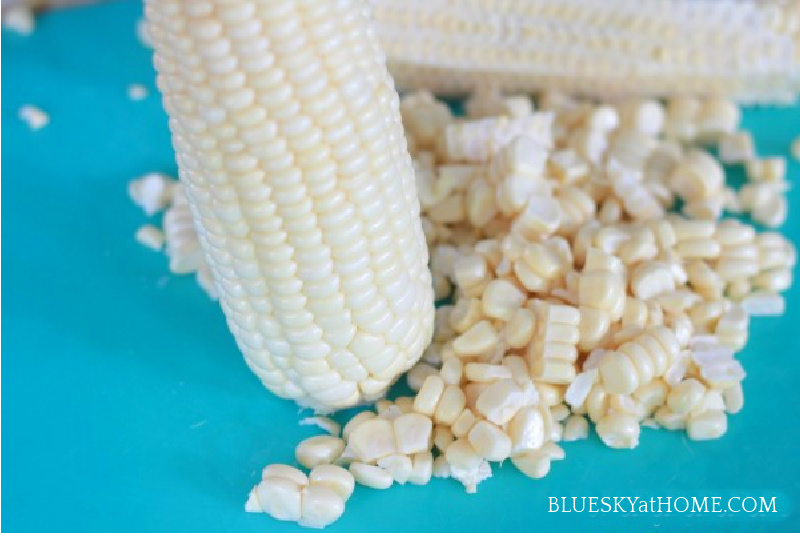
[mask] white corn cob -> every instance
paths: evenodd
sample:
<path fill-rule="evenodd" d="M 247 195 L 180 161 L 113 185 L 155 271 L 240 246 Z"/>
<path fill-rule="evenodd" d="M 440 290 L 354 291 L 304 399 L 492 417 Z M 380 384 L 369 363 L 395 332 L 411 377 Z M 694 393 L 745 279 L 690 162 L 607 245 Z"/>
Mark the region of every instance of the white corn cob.
<path fill-rule="evenodd" d="M 180 172 L 205 258 L 210 266 L 228 323 L 249 366 L 270 390 L 304 405 L 327 411 L 379 397 L 396 377 L 415 363 L 430 340 L 433 322 L 433 296 L 412 166 L 401 126 L 398 99 L 371 28 L 366 5 L 360 0 L 312 0 L 200 2 L 176 0 L 146 0 L 146 10 L 164 104 L 168 114 Z"/>
<path fill-rule="evenodd" d="M 491 0 L 371 0 L 375 10 L 376 29 L 398 87 L 403 89 L 424 88 L 437 93 L 465 93 L 486 84 L 509 91 L 555 89 L 596 95 L 645 94 L 660 96 L 687 93 L 726 95 L 744 100 L 790 100 L 798 91 L 800 79 L 799 28 L 800 4 L 795 0 L 541 0 L 502 2 Z"/>

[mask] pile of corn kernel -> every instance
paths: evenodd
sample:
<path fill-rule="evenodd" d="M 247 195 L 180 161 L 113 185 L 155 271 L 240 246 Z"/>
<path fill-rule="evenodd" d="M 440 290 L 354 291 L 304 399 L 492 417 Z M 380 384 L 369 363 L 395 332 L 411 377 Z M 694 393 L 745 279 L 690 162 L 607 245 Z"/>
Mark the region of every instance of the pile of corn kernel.
<path fill-rule="evenodd" d="M 566 454 L 558 442 L 588 438 L 591 421 L 602 442 L 613 448 L 636 448 L 642 425 L 685 431 L 692 440 L 717 439 L 727 431 L 727 416 L 742 409 L 744 369 L 734 355 L 746 345 L 750 317 L 782 314 L 785 303 L 780 293 L 790 286 L 797 253 L 784 237 L 732 219 L 720 220 L 723 211 L 746 216 L 767 227 L 781 226 L 787 215 L 786 159 L 779 157 L 758 158 L 751 134 L 740 129 L 740 109 L 732 102 L 716 99 L 630 100 L 600 104 L 553 92 L 541 95 L 535 111 L 531 99 L 484 89 L 466 101 L 466 117 L 454 117 L 449 107 L 424 91 L 404 96 L 400 107 L 414 165 L 436 296 L 449 302 L 437 308 L 434 340 L 406 377 L 416 396 L 378 401 L 374 410 L 358 414 L 343 427 L 321 416 L 303 422 L 319 424 L 328 434 L 304 440 L 296 449 L 296 459 L 310 474 L 286 465 L 269 465 L 250 496 L 245 509 L 319 528 L 339 519 L 356 483 L 381 490 L 397 483 L 427 484 L 432 477 L 453 477 L 471 493 L 492 473 L 492 464 L 509 459 L 523 474 L 539 480 Z M 213 281 L 203 259 L 182 187 L 166 176 L 151 174 L 131 184 L 130 195 L 149 215 L 166 209 L 162 229 L 147 225 L 137 231 L 137 239 L 154 250 L 166 245 L 173 273 L 196 273 L 201 285 L 213 297 Z M 716 148 L 721 162 L 745 166 L 747 183 L 737 191 L 727 185 L 724 169 L 708 148 Z"/>

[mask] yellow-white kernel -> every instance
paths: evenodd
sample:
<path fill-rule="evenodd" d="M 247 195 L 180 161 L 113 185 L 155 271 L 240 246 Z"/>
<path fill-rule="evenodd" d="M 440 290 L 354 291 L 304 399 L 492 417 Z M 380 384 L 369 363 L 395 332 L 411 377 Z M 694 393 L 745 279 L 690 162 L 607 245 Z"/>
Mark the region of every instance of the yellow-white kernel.
<path fill-rule="evenodd" d="M 466 436 L 478 420 L 471 409 L 465 408 L 459 415 L 453 423 L 451 429 L 454 437 L 459 438 Z"/>
<path fill-rule="evenodd" d="M 327 487 L 334 491 L 346 502 L 353 493 L 355 481 L 351 473 L 347 470 L 337 465 L 319 465 L 312 470 L 309 475 L 309 482 L 314 485 L 322 485 Z"/>
<path fill-rule="evenodd" d="M 453 348 L 458 356 L 473 356 L 488 352 L 497 345 L 499 338 L 497 332 L 489 321 L 485 320 L 481 320 L 453 341 Z"/>
<path fill-rule="evenodd" d="M 512 443 L 512 448 L 515 453 L 528 450 L 539 449 L 549 436 L 551 425 L 546 423 L 542 412 L 546 411 L 549 417 L 549 410 L 542 410 L 536 407 L 529 406 L 521 409 L 516 413 L 508 425 L 507 431 Z"/>
<path fill-rule="evenodd" d="M 449 357 L 444 361 L 441 369 L 440 370 L 440 376 L 446 385 L 459 385 L 463 374 L 463 363 L 458 357 Z"/>
<path fill-rule="evenodd" d="M 441 451 L 444 452 L 455 439 L 449 426 L 437 425 L 434 428 L 433 439 L 433 443 L 436 448 Z"/>
<path fill-rule="evenodd" d="M 634 392 L 639 385 L 639 379 L 637 370 L 630 358 L 621 352 L 611 351 L 604 354 L 599 370 L 603 386 L 607 392 L 617 394 L 628 394 Z"/>
<path fill-rule="evenodd" d="M 431 451 L 427 451 L 412 455 L 412 470 L 408 477 L 408 481 L 413 484 L 424 485 L 430 481 L 433 471 L 433 457 Z"/>
<path fill-rule="evenodd" d="M 391 474 L 379 466 L 358 462 L 354 462 L 349 465 L 349 470 L 356 482 L 367 487 L 375 489 L 386 489 L 390 488 L 394 480 Z"/>
<path fill-rule="evenodd" d="M 647 414 L 649 414 L 658 407 L 664 404 L 667 398 L 668 392 L 667 384 L 663 380 L 657 379 L 640 387 L 634 392 L 634 396 Z"/>
<path fill-rule="evenodd" d="M 726 163 L 741 163 L 749 161 L 755 157 L 755 148 L 752 136 L 749 132 L 744 131 L 740 131 L 721 136 L 718 147 L 720 160 Z"/>
<path fill-rule="evenodd" d="M 458 257 L 453 264 L 454 277 L 453 278 L 457 285 L 463 289 L 471 286 L 480 285 L 485 282 L 488 276 L 487 266 L 484 258 L 478 255 L 473 254 Z"/>
<path fill-rule="evenodd" d="M 721 135 L 732 133 L 737 128 L 741 118 L 741 111 L 735 102 L 718 98 L 711 98 L 704 101 L 697 114 L 696 122 L 699 136 L 703 138 L 717 138 Z"/>
<path fill-rule="evenodd" d="M 671 390 L 667 398 L 667 405 L 673 413 L 680 415 L 687 415 L 702 399 L 706 392 L 705 386 L 695 379 L 690 378 L 680 383 Z"/>
<path fill-rule="evenodd" d="M 396 452 L 396 447 L 395 436 L 392 422 L 379 418 L 372 418 L 361 423 L 353 429 L 349 436 L 347 443 L 347 447 L 355 458 L 360 461 L 369 462 L 375 461 L 379 458 Z"/>
<path fill-rule="evenodd" d="M 720 410 L 716 411 L 707 411 L 703 413 L 689 417 L 686 427 L 688 437 L 693 440 L 708 440 L 720 438 L 727 430 L 727 417 L 724 411 Z"/>
<path fill-rule="evenodd" d="M 296 447 L 295 454 L 297 461 L 305 467 L 311 469 L 319 465 L 331 463 L 339 457 L 344 449 L 344 443 L 341 439 L 331 436 L 315 436 L 304 440 Z"/>
<path fill-rule="evenodd" d="M 428 450 L 433 428 L 433 424 L 430 418 L 424 415 L 417 413 L 407 413 L 399 416 L 393 420 L 393 426 L 396 443 L 396 450 L 402 454 L 412 454 Z"/>
<path fill-rule="evenodd" d="M 574 346 L 570 345 L 562 345 L 568 347 L 572 356 L 572 360 L 567 360 L 557 359 L 550 357 L 544 357 L 533 359 L 530 366 L 531 374 L 537 381 L 553 384 L 567 384 L 573 381 L 576 374 L 573 362 L 575 350 Z M 558 343 L 547 343 L 546 346 L 553 347 Z"/>
<path fill-rule="evenodd" d="M 317 528 L 323 528 L 337 520 L 343 514 L 345 501 L 334 489 L 325 485 L 321 485 L 311 484 L 302 490 L 301 516 L 299 523 L 302 527 Z"/>
<path fill-rule="evenodd" d="M 466 406 L 466 398 L 465 394 L 461 388 L 455 385 L 446 385 L 437 406 L 434 415 L 434 419 L 437 424 L 451 425 Z"/>
<path fill-rule="evenodd" d="M 686 428 L 687 415 L 674 413 L 667 406 L 663 406 L 655 411 L 654 417 L 655 421 L 662 427 L 669 430 L 678 430 Z"/>
<path fill-rule="evenodd" d="M 535 314 L 530 310 L 526 308 L 520 308 L 515 310 L 510 318 L 500 333 L 501 338 L 511 349 L 520 349 L 527 345 L 530 341 L 534 333 L 535 327 Z"/>
<path fill-rule="evenodd" d="M 611 412 L 603 417 L 597 422 L 596 429 L 598 435 L 605 444 L 612 448 L 623 448 L 634 449 L 638 444 L 640 429 L 638 419 L 632 415 L 619 412 Z"/>
<path fill-rule="evenodd" d="M 409 371 L 406 376 L 407 383 L 410 389 L 414 391 L 419 391 L 427 378 L 438 373 L 438 370 L 433 366 L 424 362 L 417 362 Z"/>
<path fill-rule="evenodd" d="M 661 294 L 675 290 L 675 280 L 672 274 L 670 267 L 664 263 L 656 261 L 649 261 L 636 266 L 631 273 L 630 285 L 633 295 L 644 300 L 650 299 Z"/>
<path fill-rule="evenodd" d="M 550 472 L 551 460 L 547 453 L 539 450 L 535 450 L 513 455 L 511 461 L 518 470 L 528 477 L 535 479 L 540 479 L 544 477 Z"/>
<path fill-rule="evenodd" d="M 552 406 L 564 401 L 565 389 L 564 387 L 558 385 L 547 383 L 537 381 L 535 385 L 541 404 L 548 406 Z"/>
<path fill-rule="evenodd" d="M 479 455 L 490 461 L 501 461 L 507 458 L 511 452 L 512 442 L 510 437 L 499 428 L 493 424 L 485 420 L 481 420 L 476 423 L 469 432 L 468 439 L 470 443 Z"/>
<path fill-rule="evenodd" d="M 413 470 L 413 466 L 412 459 L 406 455 L 398 454 L 393 454 L 381 458 L 377 460 L 377 466 L 378 466 L 388 472 L 392 477 L 394 481 L 400 484 L 405 484 L 408 480 Z"/>
<path fill-rule="evenodd" d="M 525 294 L 509 281 L 497 279 L 489 282 L 484 291 L 482 299 L 483 313 L 489 317 L 505 321 L 510 320 L 516 310 L 522 306 L 526 299 Z"/>
<path fill-rule="evenodd" d="M 556 230 L 560 221 L 560 210 L 557 202 L 552 198 L 541 196 L 531 196 L 523 210 L 514 222 L 512 230 L 517 232 L 524 237 L 533 239 L 550 235 Z"/>
<path fill-rule="evenodd" d="M 466 439 L 458 439 L 451 444 L 445 453 L 445 457 L 449 465 L 450 469 L 451 475 L 462 483 L 465 487 L 468 493 L 475 493 L 477 484 L 487 478 L 491 475 L 491 470 L 488 464 Z"/>
<path fill-rule="evenodd" d="M 696 258 L 705 259 L 709 259 L 718 257 L 721 251 L 719 243 L 715 240 L 710 238 L 697 238 L 699 239 L 684 240 L 677 243 L 674 250 L 682 257 L 688 259 Z"/>
<path fill-rule="evenodd" d="M 465 367 L 465 375 L 468 380 L 474 382 L 492 382 L 501 379 L 511 378 L 512 374 L 511 370 L 505 366 L 497 364 L 475 363 L 467 363 Z"/>
<path fill-rule="evenodd" d="M 163 248 L 164 242 L 164 234 L 157 227 L 150 225 L 143 225 L 135 232 L 135 240 L 140 244 L 155 251 L 159 251 Z"/>
<path fill-rule="evenodd" d="M 289 479 L 299 486 L 305 486 L 309 480 L 307 476 L 298 469 L 288 465 L 278 464 L 272 464 L 265 467 L 262 472 L 262 479 L 265 479 L 269 477 L 277 477 Z"/>
<path fill-rule="evenodd" d="M 744 402 L 744 397 L 741 382 L 738 382 L 723 389 L 723 397 L 726 411 L 731 414 L 736 414 L 743 408 Z"/>
<path fill-rule="evenodd" d="M 552 418 L 554 422 L 559 423 L 566 419 L 570 414 L 569 407 L 563 404 L 559 404 L 551 407 L 550 410 Z"/>
<path fill-rule="evenodd" d="M 264 479 L 253 488 L 245 505 L 245 512 L 265 512 L 277 520 L 286 521 L 299 521 L 302 515 L 301 510 L 301 492 L 304 488 L 287 477 L 270 476 Z"/>
<path fill-rule="evenodd" d="M 497 380 L 482 391 L 475 404 L 475 409 L 488 420 L 499 426 L 501 426 L 509 421 L 523 405 L 524 396 L 522 391 L 511 378 Z"/>
<path fill-rule="evenodd" d="M 787 268 L 775 268 L 762 271 L 752 279 L 752 283 L 755 289 L 767 292 L 774 293 L 782 292 L 786 290 L 791 286 L 792 280 L 792 271 Z"/>
<path fill-rule="evenodd" d="M 752 181 L 775 182 L 784 180 L 786 175 L 787 162 L 784 157 L 777 156 L 749 161 L 746 166 L 747 174 L 748 179 Z"/>
<path fill-rule="evenodd" d="M 572 183 L 588 175 L 589 171 L 589 167 L 585 161 L 581 158 L 575 150 L 571 149 L 565 149 L 551 153 L 548 160 L 548 171 L 557 179 L 565 183 Z"/>
<path fill-rule="evenodd" d="M 566 419 L 563 432 L 563 440 L 567 442 L 588 439 L 589 431 L 589 424 L 585 417 L 578 415 L 572 415 Z"/>
<path fill-rule="evenodd" d="M 433 416 L 442 395 L 445 389 L 445 384 L 441 377 L 437 375 L 432 375 L 425 379 L 425 380 L 414 401 L 414 410 L 419 413 L 429 416 Z"/>

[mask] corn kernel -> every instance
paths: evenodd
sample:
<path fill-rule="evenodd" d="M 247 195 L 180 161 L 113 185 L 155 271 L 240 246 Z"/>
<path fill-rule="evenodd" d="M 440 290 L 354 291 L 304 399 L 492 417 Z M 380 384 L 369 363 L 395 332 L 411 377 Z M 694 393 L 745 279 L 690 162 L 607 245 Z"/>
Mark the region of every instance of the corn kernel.
<path fill-rule="evenodd" d="M 379 418 L 373 418 L 363 422 L 357 426 L 350 433 L 347 446 L 357 460 L 367 462 L 371 462 L 396 452 L 396 447 L 395 436 L 392 422 Z"/>
<path fill-rule="evenodd" d="M 623 448 L 634 449 L 638 444 L 640 429 L 638 419 L 632 415 L 618 412 L 613 412 L 604 416 L 597 422 L 596 429 L 598 435 L 605 444 L 612 448 Z"/>
<path fill-rule="evenodd" d="M 512 443 L 511 438 L 502 431 L 501 429 L 487 421 L 483 420 L 477 422 L 472 428 L 468 435 L 468 440 L 478 454 L 490 461 L 502 461 L 508 457 L 511 451 Z"/>
<path fill-rule="evenodd" d="M 304 440 L 297 446 L 295 452 L 296 458 L 300 464 L 307 468 L 312 469 L 317 466 L 325 464 L 329 464 L 339 457 L 344 449 L 344 442 L 340 438 L 329 436 L 315 436 Z"/>
<path fill-rule="evenodd" d="M 693 440 L 705 440 L 716 439 L 722 436 L 727 430 L 727 418 L 724 411 L 708 411 L 698 415 L 694 415 L 690 417 L 686 425 L 687 433 L 688 437 Z"/>
<path fill-rule="evenodd" d="M 488 420 L 499 426 L 501 426 L 508 422 L 523 405 L 524 397 L 521 389 L 510 379 L 500 379 L 491 384 L 483 391 L 482 391 L 475 404 L 475 409 Z"/>
<path fill-rule="evenodd" d="M 352 462 L 349 467 L 350 472 L 353 476 L 356 482 L 367 487 L 375 489 L 386 489 L 390 488 L 394 481 L 391 474 L 379 466 L 356 462 Z"/>
<path fill-rule="evenodd" d="M 312 470 L 309 475 L 309 482 L 313 485 L 320 486 L 324 486 L 334 491 L 346 502 L 354 491 L 354 486 L 355 482 L 351 473 L 347 470 L 337 465 L 319 465 Z"/>

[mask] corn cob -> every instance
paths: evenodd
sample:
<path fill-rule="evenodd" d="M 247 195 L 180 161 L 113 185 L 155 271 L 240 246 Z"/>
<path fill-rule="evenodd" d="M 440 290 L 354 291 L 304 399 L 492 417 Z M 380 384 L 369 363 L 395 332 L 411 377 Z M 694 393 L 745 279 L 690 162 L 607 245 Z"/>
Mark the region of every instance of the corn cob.
<path fill-rule="evenodd" d="M 742 100 L 791 100 L 800 88 L 800 61 L 798 31 L 800 4 L 795 0 L 740 1 L 652 0 L 546 0 L 499 2 L 486 0 L 372 0 L 378 34 L 397 84 L 401 89 L 425 89 L 440 94 L 463 94 L 489 84 L 510 91 L 555 89 L 602 96 L 640 94 L 661 96 L 686 93 L 727 95 Z"/>
<path fill-rule="evenodd" d="M 401 125 L 398 99 L 370 26 L 365 4 L 358 0 L 319 2 L 315 0 L 200 2 L 147 0 L 146 11 L 160 89 L 168 115 L 180 173 L 204 256 L 210 267 L 228 324 L 247 363 L 270 391 L 319 410 L 337 409 L 381 396 L 394 379 L 415 363 L 430 340 L 433 323 L 432 288 L 412 166 Z"/>

